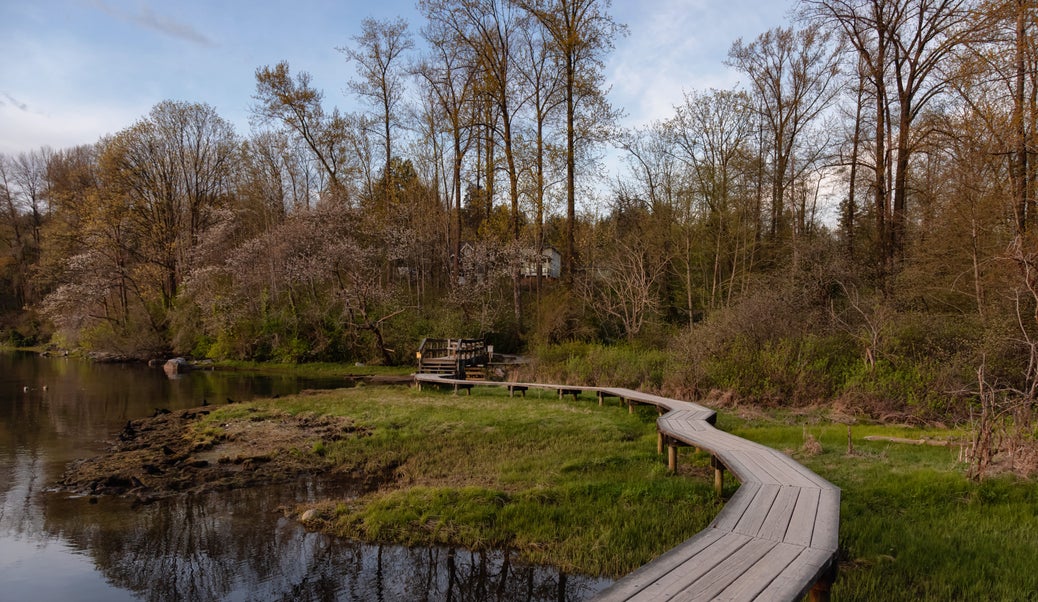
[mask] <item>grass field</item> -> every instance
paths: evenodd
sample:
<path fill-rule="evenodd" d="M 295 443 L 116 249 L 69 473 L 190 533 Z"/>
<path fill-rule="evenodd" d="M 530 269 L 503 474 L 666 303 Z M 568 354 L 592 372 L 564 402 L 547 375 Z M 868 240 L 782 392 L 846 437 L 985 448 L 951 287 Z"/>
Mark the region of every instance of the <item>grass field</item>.
<path fill-rule="evenodd" d="M 721 414 L 718 427 L 794 455 L 800 462 L 842 488 L 840 540 L 841 556 L 840 574 L 833 590 L 833 600 L 1038 600 L 1038 483 L 1003 476 L 976 483 L 967 480 L 957 444 L 944 447 L 864 440 L 870 435 L 918 439 L 950 439 L 962 435 L 956 431 L 855 424 L 851 429 L 853 450 L 848 454 L 847 425 L 807 419 L 765 417 L 753 420 L 741 420 Z M 806 433 L 821 443 L 821 453 L 800 453 Z"/>
<path fill-rule="evenodd" d="M 501 389 L 476 389 L 472 396 L 393 387 L 363 387 L 220 408 L 209 417 L 209 427 L 233 413 L 276 411 L 350 416 L 366 435 L 338 441 L 315 441 L 297 453 L 317 453 L 352 471 L 389 476 L 376 491 L 354 499 L 329 501 L 318 508 L 316 525 L 340 535 L 374 541 L 408 544 L 443 544 L 476 548 L 515 548 L 529 561 L 553 564 L 569 572 L 621 576 L 704 528 L 719 510 L 706 457 L 683 449 L 678 477 L 667 474 L 665 460 L 656 454 L 655 410 L 643 407 L 633 415 L 615 405 L 600 408 L 592 397 L 561 401 L 548 391 L 513 400 Z M 842 488 L 841 572 L 833 591 L 833 600 L 1038 600 L 1038 485 L 1001 477 L 978 484 L 970 482 L 957 462 L 958 448 L 864 441 L 864 435 L 954 437 L 960 433 L 862 425 L 852 427 L 853 452 L 848 454 L 847 425 L 828 423 L 823 416 L 761 415 L 750 420 L 721 412 L 718 427 L 787 452 Z M 808 434 L 821 444 L 821 451 L 800 452 Z"/>

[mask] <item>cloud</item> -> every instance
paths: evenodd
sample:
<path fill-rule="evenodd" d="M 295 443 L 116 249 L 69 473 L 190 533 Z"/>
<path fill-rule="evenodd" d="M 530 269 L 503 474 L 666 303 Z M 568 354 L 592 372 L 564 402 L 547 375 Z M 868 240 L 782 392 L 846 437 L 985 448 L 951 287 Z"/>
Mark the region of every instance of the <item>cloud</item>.
<path fill-rule="evenodd" d="M 694 90 L 722 89 L 737 86 L 741 80 L 739 72 L 725 63 L 728 50 L 737 37 L 752 38 L 769 28 L 785 24 L 785 16 L 794 0 L 655 0 L 652 10 L 645 10 L 641 3 L 615 3 L 618 10 L 617 20 L 628 24 L 631 36 L 619 41 L 607 67 L 607 78 L 612 87 L 611 99 L 627 110 L 627 125 L 641 125 L 673 116 L 675 107 L 683 102 L 685 93 Z"/>
<path fill-rule="evenodd" d="M 0 94 L 5 98 L 7 102 L 0 100 L 0 106 L 5 106 L 9 103 L 18 109 L 22 111 L 29 111 L 29 106 L 25 103 L 20 101 L 5 91 Z"/>
<path fill-rule="evenodd" d="M 729 87 L 737 80 L 723 62 L 723 57 L 729 43 L 729 32 L 713 14 L 711 3 L 700 0 L 659 0 L 652 11 L 633 10 L 619 18 L 628 20 L 631 36 L 618 42 L 616 50 L 610 61 L 608 78 L 613 87 L 613 98 L 627 110 L 629 125 L 640 125 L 672 116 L 676 105 L 681 103 L 687 90 L 714 87 Z"/>
<path fill-rule="evenodd" d="M 94 4 L 100 10 L 114 17 L 161 33 L 166 35 L 208 47 L 214 47 L 218 44 L 190 24 L 181 22 L 171 17 L 157 13 L 148 6 L 142 6 L 136 11 L 127 10 L 120 7 L 113 6 L 102 0 L 95 0 Z"/>
<path fill-rule="evenodd" d="M 76 103 L 70 106 L 59 105 L 49 106 L 48 99 L 32 98 L 26 105 L 32 109 L 24 109 L 11 103 L 0 101 L 0 154 L 13 155 L 46 146 L 59 149 L 72 147 L 83 144 L 93 144 L 106 135 L 115 133 L 129 126 L 148 110 L 148 106 L 129 104 L 123 105 Z"/>

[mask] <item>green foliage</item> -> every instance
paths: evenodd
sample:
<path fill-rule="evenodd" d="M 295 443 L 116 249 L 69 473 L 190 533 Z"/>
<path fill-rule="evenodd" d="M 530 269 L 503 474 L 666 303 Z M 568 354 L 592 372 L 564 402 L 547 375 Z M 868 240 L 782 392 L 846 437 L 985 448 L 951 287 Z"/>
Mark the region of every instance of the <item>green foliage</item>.
<path fill-rule="evenodd" d="M 664 350 L 646 348 L 628 344 L 606 345 L 592 343 L 570 342 L 554 345 L 546 345 L 535 348 L 533 354 L 536 361 L 535 370 L 539 379 L 546 382 L 556 382 L 569 384 L 611 386 L 657 390 L 663 385 L 665 376 L 672 368 L 671 354 Z"/>
<path fill-rule="evenodd" d="M 576 295 L 564 286 L 553 286 L 542 292 L 542 296 L 539 302 L 534 304 L 533 323 L 529 337 L 531 347 L 538 348 L 565 343 L 569 341 L 592 341 L 596 339 L 596 331 L 584 314 L 584 309 Z"/>
<path fill-rule="evenodd" d="M 833 590 L 834 599 L 871 601 L 891 598 L 919 600 L 1019 600 L 1038 592 L 1038 576 L 1033 569 L 1033 548 L 1038 539 L 1038 490 L 1033 483 L 1005 476 L 978 483 L 968 480 L 963 465 L 957 462 L 959 446 L 940 447 L 863 440 L 868 434 L 913 439 L 953 439 L 965 436 L 959 431 L 863 425 L 852 426 L 854 453 L 847 454 L 847 426 L 800 419 L 786 425 L 767 418 L 748 423 L 721 413 L 719 424 L 741 436 L 788 452 L 800 448 L 805 431 L 818 439 L 823 452 L 797 459 L 842 489 L 840 539 L 842 554 L 838 578 Z"/>
<path fill-rule="evenodd" d="M 139 318 L 131 318 L 124 326 L 111 321 L 99 322 L 80 332 L 78 346 L 87 351 L 106 352 L 124 356 L 145 358 L 162 355 L 168 349 L 161 333 L 157 332 L 150 323 L 139 321 Z"/>
<path fill-rule="evenodd" d="M 772 292 L 758 292 L 719 312 L 674 338 L 669 350 L 675 355 L 664 386 L 699 396 L 714 390 L 729 391 L 743 399 L 765 404 L 800 405 L 842 398 L 868 414 L 908 413 L 926 419 L 963 417 L 965 391 L 969 390 L 979 359 L 977 349 L 983 344 L 983 328 L 973 316 L 897 311 L 889 307 L 861 308 L 838 315 L 835 309 L 825 313 L 802 298 L 794 304 L 791 290 L 779 288 Z M 992 361 L 1003 362 L 1005 350 L 992 354 Z"/>
<path fill-rule="evenodd" d="M 6 329 L 0 329 L 0 346 L 15 348 L 29 347 L 38 343 L 34 336 L 25 334 L 17 328 L 8 328 Z"/>
<path fill-rule="evenodd" d="M 216 408 L 203 422 L 200 433 L 233 416 L 259 416 L 271 412 L 349 415 L 364 435 L 319 443 L 325 458 L 349 471 L 390 477 L 378 490 L 345 503 L 329 503 L 329 528 L 342 535 L 402 544 L 433 543 L 474 549 L 511 546 L 529 561 L 551 563 L 568 571 L 619 576 L 635 569 L 703 528 L 718 510 L 707 479 L 673 478 L 655 452 L 655 414 L 632 414 L 615 406 L 600 407 L 590 399 L 560 400 L 548 393 L 532 391 L 526 399 L 511 398 L 501 389 L 477 389 L 469 396 L 387 387 L 368 387 Z"/>

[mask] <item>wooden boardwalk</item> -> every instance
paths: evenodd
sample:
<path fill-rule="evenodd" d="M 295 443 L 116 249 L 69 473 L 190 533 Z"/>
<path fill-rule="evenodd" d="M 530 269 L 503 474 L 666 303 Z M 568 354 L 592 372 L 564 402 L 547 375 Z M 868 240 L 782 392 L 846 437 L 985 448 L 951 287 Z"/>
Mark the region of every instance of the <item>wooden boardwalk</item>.
<path fill-rule="evenodd" d="M 433 374 L 415 374 L 415 382 L 459 387 L 486 386 L 508 387 L 511 394 L 541 388 L 576 397 L 583 392 L 596 394 L 600 404 L 607 398 L 618 398 L 629 407 L 643 403 L 657 407 L 661 415 L 657 422 L 660 452 L 667 448 L 670 470 L 676 470 L 678 446 L 691 446 L 711 452 L 715 469 L 715 485 L 720 493 L 725 468 L 737 477 L 741 486 L 708 527 L 703 531 L 613 584 L 596 597 L 596 601 L 797 600 L 809 594 L 812 600 L 827 600 L 837 566 L 840 490 L 785 454 L 713 428 L 715 412 L 697 404 L 621 388 L 589 387 L 453 379 Z"/>

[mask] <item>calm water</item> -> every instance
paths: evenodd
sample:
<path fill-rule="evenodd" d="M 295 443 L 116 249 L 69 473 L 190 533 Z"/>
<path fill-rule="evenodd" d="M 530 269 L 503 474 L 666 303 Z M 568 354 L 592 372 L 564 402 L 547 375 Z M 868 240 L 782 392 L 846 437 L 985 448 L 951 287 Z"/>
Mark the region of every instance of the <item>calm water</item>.
<path fill-rule="evenodd" d="M 347 386 L 343 381 L 309 381 L 287 377 L 263 377 L 221 372 L 195 372 L 171 381 L 160 369 L 134 365 L 100 365 L 67 358 L 42 358 L 33 354 L 0 353 L 0 601 L 235 600 L 377 600 L 582 600 L 607 586 L 609 581 L 562 575 L 552 569 L 516 564 L 506 552 L 475 553 L 437 548 L 414 549 L 363 545 L 305 532 L 296 522 L 284 519 L 277 507 L 324 497 L 350 494 L 334 484 L 304 481 L 291 485 L 173 499 L 135 508 L 125 501 L 103 498 L 97 503 L 52 492 L 68 461 L 97 454 L 128 419 L 146 416 L 159 407 L 174 409 L 198 406 L 204 397 L 210 401 L 290 394 L 301 389 Z"/>

